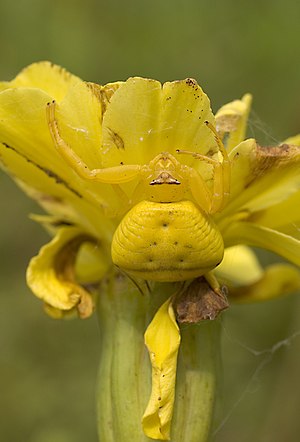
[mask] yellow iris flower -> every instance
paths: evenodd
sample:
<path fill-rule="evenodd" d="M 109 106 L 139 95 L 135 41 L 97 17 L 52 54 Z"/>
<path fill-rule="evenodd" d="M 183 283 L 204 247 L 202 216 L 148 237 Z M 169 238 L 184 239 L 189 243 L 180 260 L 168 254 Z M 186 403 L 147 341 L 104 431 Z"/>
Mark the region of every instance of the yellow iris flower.
<path fill-rule="evenodd" d="M 56 318 L 76 314 L 84 319 L 92 314 L 95 302 L 95 289 L 101 280 L 115 274 L 113 262 L 121 267 L 140 286 L 148 278 L 161 283 L 195 279 L 202 285 L 204 276 L 215 293 L 222 295 L 219 283 L 228 286 L 229 298 L 240 302 L 263 300 L 294 291 L 300 287 L 300 272 L 294 265 L 283 263 L 263 268 L 249 246 L 260 247 L 274 252 L 296 266 L 300 266 L 300 140 L 298 135 L 277 146 L 261 148 L 254 139 L 244 139 L 252 96 L 247 95 L 222 107 L 214 117 L 207 97 L 193 79 L 162 84 L 154 80 L 135 78 L 102 86 L 86 82 L 47 61 L 26 67 L 13 81 L 0 83 L 0 157 L 2 166 L 23 190 L 43 207 L 49 215 L 32 217 L 47 228 L 54 238 L 30 262 L 27 273 L 27 281 L 34 294 L 44 301 L 47 312 Z M 174 401 L 177 357 L 180 343 L 180 331 L 172 296 L 162 304 L 146 331 L 145 339 L 152 365 L 152 393 L 142 421 L 145 435 L 154 439 L 169 440 Z M 190 220 L 195 218 L 196 228 L 203 222 L 208 240 L 205 251 L 197 255 L 186 252 L 184 264 L 169 265 L 178 244 L 177 237 L 191 236 L 189 247 L 196 249 L 200 233 L 195 230 L 195 239 L 189 231 Z M 155 223 L 158 219 L 163 223 L 164 212 L 159 211 L 162 203 L 173 203 L 172 214 L 185 207 L 169 230 L 172 244 L 156 249 L 145 264 L 143 260 L 146 253 L 166 237 Z M 129 244 L 124 253 L 124 231 L 134 214 L 140 222 L 137 233 L 131 225 L 126 234 Z M 202 272 L 190 260 L 191 256 L 204 267 Z M 186 221 L 186 234 L 177 232 Z M 163 270 L 154 266 L 158 256 Z M 153 220 L 147 217 L 156 210 Z M 150 231 L 155 233 L 149 243 Z M 183 189 L 179 197 L 176 189 Z M 185 221 L 187 209 L 191 212 Z M 127 262 L 131 269 L 124 268 Z"/>

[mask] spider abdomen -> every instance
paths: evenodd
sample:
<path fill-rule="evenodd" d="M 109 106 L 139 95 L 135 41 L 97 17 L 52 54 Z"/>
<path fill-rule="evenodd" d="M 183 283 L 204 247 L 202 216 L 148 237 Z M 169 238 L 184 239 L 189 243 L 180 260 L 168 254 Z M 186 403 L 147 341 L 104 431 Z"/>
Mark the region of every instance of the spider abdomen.
<path fill-rule="evenodd" d="M 124 271 L 137 277 L 149 280 L 170 282 L 190 279 L 204 274 L 216 267 L 222 261 L 224 249 L 222 237 L 218 229 L 210 217 L 202 212 L 190 201 L 185 201 L 166 203 L 143 201 L 132 208 L 125 216 L 119 225 L 114 235 L 112 243 L 112 261 Z"/>

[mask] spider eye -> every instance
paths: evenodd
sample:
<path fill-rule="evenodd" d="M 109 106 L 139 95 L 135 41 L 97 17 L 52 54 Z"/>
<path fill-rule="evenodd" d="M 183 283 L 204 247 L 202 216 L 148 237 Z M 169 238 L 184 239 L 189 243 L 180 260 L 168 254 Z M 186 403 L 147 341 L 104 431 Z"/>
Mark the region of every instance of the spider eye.
<path fill-rule="evenodd" d="M 177 185 L 181 184 L 177 179 L 173 178 L 170 174 L 166 172 L 162 172 L 156 179 L 153 180 L 148 184 L 153 185 L 169 184 L 173 184 Z"/>

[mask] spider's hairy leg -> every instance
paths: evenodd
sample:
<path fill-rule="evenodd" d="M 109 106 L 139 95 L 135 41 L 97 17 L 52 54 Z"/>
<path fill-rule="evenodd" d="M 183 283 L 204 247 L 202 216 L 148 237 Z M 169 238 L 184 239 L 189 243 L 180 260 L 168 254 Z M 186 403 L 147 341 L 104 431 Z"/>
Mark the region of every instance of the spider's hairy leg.
<path fill-rule="evenodd" d="M 55 117 L 55 112 L 56 102 L 54 101 L 47 103 L 46 112 L 46 117 L 50 133 L 55 147 L 59 153 L 77 174 L 83 179 L 105 183 L 118 184 L 130 181 L 139 175 L 141 167 L 140 165 L 122 165 L 114 167 L 110 167 L 101 169 L 90 169 L 74 151 L 63 139 L 60 134 L 57 121 Z"/>
<path fill-rule="evenodd" d="M 205 121 L 206 126 L 209 128 L 214 135 L 215 140 L 218 146 L 223 159 L 222 163 L 215 161 L 214 174 L 213 196 L 212 213 L 215 213 L 222 210 L 226 205 L 229 199 L 230 195 L 230 184 L 231 166 L 229 158 L 226 150 L 214 126 L 209 122 Z"/>

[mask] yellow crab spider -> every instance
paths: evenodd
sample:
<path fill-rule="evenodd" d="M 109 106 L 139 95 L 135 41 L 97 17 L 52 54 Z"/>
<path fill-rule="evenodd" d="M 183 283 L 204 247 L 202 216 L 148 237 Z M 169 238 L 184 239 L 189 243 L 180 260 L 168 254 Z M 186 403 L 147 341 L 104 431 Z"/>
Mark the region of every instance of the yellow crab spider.
<path fill-rule="evenodd" d="M 121 184 L 137 178 L 138 183 L 133 194 L 132 201 L 138 201 L 123 218 L 116 230 L 113 237 L 111 251 L 114 264 L 130 275 L 147 280 L 171 282 L 187 280 L 203 275 L 218 289 L 210 273 L 223 259 L 224 246 L 221 234 L 212 219 L 211 215 L 221 210 L 226 203 L 229 195 L 230 166 L 225 149 L 215 129 L 209 122 L 204 122 L 214 134 L 222 157 L 222 162 L 194 152 L 182 150 L 176 150 L 177 155 L 185 154 L 213 165 L 213 185 L 211 190 L 196 169 L 180 163 L 171 153 L 163 152 L 156 156 L 146 165 L 122 165 L 100 169 L 90 169 L 61 137 L 55 115 L 55 101 L 47 104 L 46 114 L 50 133 L 57 151 L 82 179 L 112 184 Z M 195 202 L 186 198 L 189 191 Z"/>

